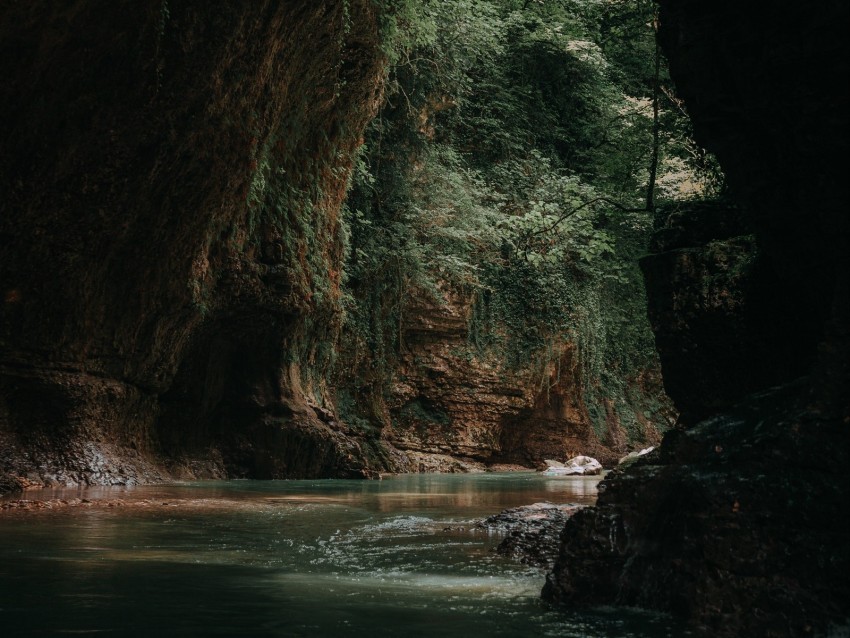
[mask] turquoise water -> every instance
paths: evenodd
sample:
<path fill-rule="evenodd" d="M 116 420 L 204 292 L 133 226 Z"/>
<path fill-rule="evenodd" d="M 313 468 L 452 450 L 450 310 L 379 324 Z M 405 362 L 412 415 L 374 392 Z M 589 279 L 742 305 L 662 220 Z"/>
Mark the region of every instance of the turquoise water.
<path fill-rule="evenodd" d="M 553 611 L 538 599 L 545 575 L 491 551 L 502 537 L 474 529 L 475 521 L 506 508 L 540 501 L 593 503 L 598 479 L 591 477 L 547 478 L 531 473 L 458 475 L 406 475 L 378 481 L 250 481 L 202 482 L 162 486 L 28 494 L 28 498 L 122 499 L 124 506 L 65 507 L 49 510 L 0 512 L 0 636 L 92 635 L 101 636 L 465 636 L 655 637 L 682 635 L 665 618 L 632 610 Z"/>

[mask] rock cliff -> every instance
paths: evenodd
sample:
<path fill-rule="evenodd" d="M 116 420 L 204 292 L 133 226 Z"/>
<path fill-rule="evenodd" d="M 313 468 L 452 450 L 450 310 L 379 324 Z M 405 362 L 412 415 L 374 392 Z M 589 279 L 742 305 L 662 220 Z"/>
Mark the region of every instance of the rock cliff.
<path fill-rule="evenodd" d="M 607 412 L 597 425 L 590 416 L 584 389 L 587 379 L 582 369 L 575 344 L 566 341 L 553 347 L 551 352 L 514 369 L 508 366 L 498 352 L 479 351 L 467 339 L 473 298 L 445 289 L 442 300 L 429 301 L 427 294 L 410 300 L 406 309 L 403 352 L 388 402 L 388 427 L 383 435 L 394 447 L 407 453 L 412 469 L 443 469 L 447 456 L 461 459 L 461 464 L 448 463 L 460 469 L 510 463 L 535 468 L 546 458 L 567 459 L 580 454 L 593 455 L 609 467 L 635 446 L 657 445 L 671 411 L 660 410 L 652 416 L 660 422 L 652 422 L 643 416 L 644 403 L 664 394 L 647 379 L 634 380 L 633 385 L 645 384 L 635 394 L 634 405 L 618 406 L 611 396 L 602 408 Z M 632 427 L 624 427 L 619 410 L 638 415 Z"/>
<path fill-rule="evenodd" d="M 625 470 L 615 472 L 602 484 L 598 506 L 573 516 L 563 532 L 560 556 L 543 592 L 548 599 L 564 603 L 614 603 L 640 605 L 676 613 L 713 636 L 804 636 L 827 632 L 848 622 L 850 534 L 841 514 L 850 506 L 850 488 L 842 473 L 850 458 L 849 311 L 850 237 L 842 184 L 847 171 L 847 43 L 842 27 L 848 20 L 848 5 L 832 1 L 806 12 L 791 3 L 675 2 L 661 0 L 661 35 L 674 78 L 691 114 L 699 141 L 715 152 L 727 174 L 735 207 L 723 202 L 670 215 L 656 237 L 655 254 L 644 260 L 651 314 L 668 392 L 682 413 L 677 429 L 666 435 L 661 447 Z"/>
<path fill-rule="evenodd" d="M 322 407 L 327 350 L 338 329 L 341 246 L 337 214 L 360 133 L 380 101 L 383 67 L 377 10 L 370 0 L 231 3 L 187 0 L 139 3 L 78 0 L 71 2 L 4 2 L 0 8 L 0 68 L 5 79 L 0 90 L 2 198 L 0 220 L 0 465 L 6 486 L 48 483 L 121 483 L 152 480 L 162 476 L 249 475 L 259 477 L 358 475 L 368 473 L 358 441 Z"/>
<path fill-rule="evenodd" d="M 623 407 L 607 397 L 596 423 L 588 416 L 575 346 L 558 343 L 545 362 L 510 371 L 493 356 L 473 352 L 466 339 L 471 300 L 453 297 L 442 304 L 416 300 L 406 309 L 402 352 L 387 403 L 382 396 L 368 422 L 338 418 L 335 377 L 328 381 L 341 321 L 340 292 L 343 253 L 339 215 L 354 152 L 380 102 L 384 70 L 380 25 L 387 19 L 370 0 L 257 2 L 245 7 L 217 1 L 170 0 L 126 7 L 99 0 L 78 0 L 58 6 L 49 2 L 5 3 L 0 8 L 2 95 L 0 263 L 0 490 L 58 484 L 122 484 L 176 477 L 249 477 L 374 476 L 378 470 L 473 470 L 492 463 L 535 465 L 544 458 L 591 454 L 611 465 L 632 444 L 655 444 L 660 427 L 644 417 L 641 396 L 662 394 L 652 375 L 634 380 L 636 405 Z"/>

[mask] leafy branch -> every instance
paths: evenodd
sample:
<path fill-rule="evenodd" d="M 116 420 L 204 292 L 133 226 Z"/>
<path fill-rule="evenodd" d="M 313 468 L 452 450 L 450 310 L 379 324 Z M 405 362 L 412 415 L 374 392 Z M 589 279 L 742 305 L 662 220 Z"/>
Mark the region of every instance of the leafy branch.
<path fill-rule="evenodd" d="M 614 207 L 623 212 L 629 213 L 644 212 L 648 212 L 647 207 L 629 207 L 608 197 L 602 196 L 598 196 L 578 206 L 567 211 L 561 215 L 548 226 L 528 234 L 524 237 L 529 240 L 537 236 L 547 234 L 553 231 L 562 223 L 572 217 L 579 212 L 595 204 L 602 202 Z"/>

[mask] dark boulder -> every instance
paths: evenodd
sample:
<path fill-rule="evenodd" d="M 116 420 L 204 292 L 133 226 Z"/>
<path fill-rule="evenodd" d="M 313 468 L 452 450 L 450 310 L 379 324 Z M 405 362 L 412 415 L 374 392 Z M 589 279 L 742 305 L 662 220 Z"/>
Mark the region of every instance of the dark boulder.
<path fill-rule="evenodd" d="M 476 529 L 483 529 L 508 534 L 496 548 L 497 553 L 514 558 L 525 564 L 551 569 L 557 556 L 560 543 L 560 535 L 567 520 L 585 506 L 572 504 L 554 504 L 546 502 L 542 502 L 505 510 L 484 520 L 476 525 Z"/>

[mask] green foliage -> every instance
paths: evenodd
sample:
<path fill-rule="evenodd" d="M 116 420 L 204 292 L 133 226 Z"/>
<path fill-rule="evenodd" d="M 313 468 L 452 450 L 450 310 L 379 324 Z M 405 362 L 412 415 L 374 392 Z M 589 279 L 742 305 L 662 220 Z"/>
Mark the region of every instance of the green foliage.
<path fill-rule="evenodd" d="M 696 192 L 707 187 L 700 181 L 701 159 L 688 138 L 688 124 L 663 72 L 655 78 L 654 4 L 650 0 L 531 2 L 515 0 L 398 0 L 386 30 L 392 63 L 386 104 L 369 128 L 353 179 L 344 215 L 347 231 L 346 286 L 347 296 L 346 345 L 360 392 L 374 400 L 392 379 L 395 358 L 403 346 L 404 307 L 409 295 L 431 295 L 439 301 L 439 287 L 448 285 L 475 297 L 469 340 L 479 351 L 499 352 L 510 366 L 525 366 L 552 355 L 554 344 L 569 340 L 578 344 L 588 391 L 609 387 L 624 396 L 623 379 L 657 363 L 646 314 L 643 284 L 636 260 L 644 253 L 652 223 L 652 211 L 644 209 L 652 146 L 653 116 L 651 96 L 661 94 L 658 197 L 682 197 L 684 183 Z M 656 80 L 665 91 L 652 91 Z"/>
<path fill-rule="evenodd" d="M 432 405 L 424 399 L 415 399 L 403 407 L 400 412 L 402 418 L 410 422 L 431 423 L 441 425 L 448 425 L 450 422 L 450 417 L 443 410 L 436 406 Z"/>

